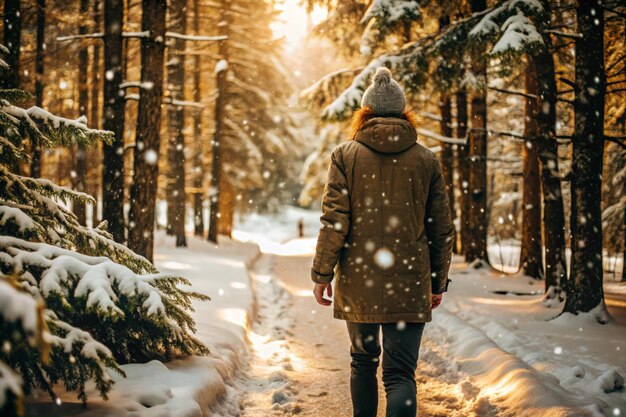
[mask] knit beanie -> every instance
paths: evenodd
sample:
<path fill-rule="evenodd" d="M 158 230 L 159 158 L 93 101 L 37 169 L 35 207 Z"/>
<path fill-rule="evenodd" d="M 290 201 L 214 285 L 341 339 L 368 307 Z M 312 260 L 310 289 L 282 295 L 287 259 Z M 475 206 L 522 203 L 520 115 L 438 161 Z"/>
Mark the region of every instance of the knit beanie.
<path fill-rule="evenodd" d="M 399 116 L 403 114 L 406 106 L 406 100 L 402 88 L 392 77 L 390 70 L 385 67 L 379 67 L 373 77 L 372 82 L 363 95 L 361 102 L 361 107 L 369 107 L 375 115 L 382 116 Z"/>

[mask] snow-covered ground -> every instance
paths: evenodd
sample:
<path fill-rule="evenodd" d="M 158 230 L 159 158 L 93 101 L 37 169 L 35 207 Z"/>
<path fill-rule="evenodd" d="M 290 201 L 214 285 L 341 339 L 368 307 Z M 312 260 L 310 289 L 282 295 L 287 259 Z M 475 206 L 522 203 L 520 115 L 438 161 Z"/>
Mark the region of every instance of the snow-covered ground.
<path fill-rule="evenodd" d="M 349 416 L 349 352 L 345 324 L 333 319 L 331 311 L 315 305 L 310 290 L 309 269 L 319 223 L 319 212 L 288 207 L 276 215 L 251 215 L 237 222 L 234 241 L 226 240 L 218 247 L 192 237 L 187 249 L 174 248 L 172 239 L 158 233 L 155 263 L 160 270 L 187 276 L 196 290 L 208 294 L 213 300 L 196 304 L 195 317 L 199 338 L 211 348 L 210 357 L 193 357 L 164 364 L 159 362 L 123 365 L 128 378 L 118 378 L 108 402 L 101 401 L 92 390 L 86 410 L 71 394 L 61 396 L 63 404 L 54 406 L 43 393 L 29 401 L 28 416 L 219 416 L 316 415 Z M 590 315 L 553 317 L 561 311 L 561 305 L 544 306 L 542 298 L 543 283 L 518 275 L 503 275 L 487 269 L 475 270 L 456 258 L 452 268 L 450 289 L 425 332 L 417 378 L 420 410 L 427 415 L 465 416 L 626 416 L 626 395 L 623 378 L 626 373 L 626 303 L 617 296 L 607 301 L 611 322 L 600 326 Z M 297 222 L 303 218 L 306 239 L 297 239 Z"/>
<path fill-rule="evenodd" d="M 165 363 L 154 361 L 144 364 L 130 364 L 121 366 L 127 377 L 115 376 L 115 384 L 107 402 L 100 399 L 93 387 L 88 391 L 89 399 L 88 407 L 84 409 L 73 393 L 63 393 L 59 386 L 61 405 L 53 404 L 45 393 L 40 393 L 28 401 L 27 410 L 29 416 L 151 417 L 156 416 L 196 417 L 210 415 L 208 409 L 227 395 L 228 384 L 247 357 L 249 322 L 255 307 L 248 269 L 260 253 L 257 245 L 222 239 L 219 247 L 193 237 L 188 240 L 189 248 L 182 249 L 174 247 L 173 239 L 158 232 L 155 247 L 155 264 L 161 271 L 184 276 L 190 280 L 194 289 L 210 296 L 212 301 L 196 302 L 194 316 L 197 328 L 197 337 L 209 347 L 211 354 L 206 357 L 192 357 Z"/>
<path fill-rule="evenodd" d="M 578 316 L 564 315 L 552 320 L 563 309 L 560 304 L 547 307 L 542 301 L 543 282 L 538 282 L 523 276 L 504 276 L 485 269 L 475 270 L 457 259 L 452 265 L 450 290 L 444 297 L 443 308 L 436 311 L 426 333 L 428 339 L 435 341 L 454 357 L 459 368 L 475 380 L 490 403 L 510 411 L 516 416 L 583 416 L 581 409 L 594 416 L 626 416 L 626 396 L 623 377 L 626 373 L 626 306 L 608 307 L 614 318 L 608 325 L 599 325 L 591 314 Z"/>

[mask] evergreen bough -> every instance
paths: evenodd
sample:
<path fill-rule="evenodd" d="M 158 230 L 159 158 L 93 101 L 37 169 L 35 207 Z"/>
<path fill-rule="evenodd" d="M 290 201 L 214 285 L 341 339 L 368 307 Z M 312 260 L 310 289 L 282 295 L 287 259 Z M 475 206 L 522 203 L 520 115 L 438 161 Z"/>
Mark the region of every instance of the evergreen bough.
<path fill-rule="evenodd" d="M 193 336 L 195 325 L 190 313 L 193 300 L 209 300 L 205 295 L 179 288 L 190 284 L 185 278 L 162 274 L 148 261 L 112 239 L 103 223 L 92 229 L 82 226 L 67 206 L 71 203 L 95 203 L 93 197 L 55 184 L 47 180 L 18 175 L 15 168 L 29 161 L 26 144 L 48 147 L 55 145 L 90 144 L 100 141 L 111 142 L 113 138 L 110 132 L 87 128 L 85 117 L 74 120 L 57 117 L 38 107 L 24 108 L 18 106 L 31 96 L 22 90 L 0 90 L 0 288 L 9 291 L 8 277 L 13 277 L 11 287 L 22 299 L 26 294 L 39 314 L 40 319 L 36 328 L 26 327 L 23 321 L 10 319 L 18 310 L 0 309 L 0 408 L 2 415 L 20 412 L 20 398 L 32 388 L 42 389 L 55 399 L 54 386 L 61 382 L 67 391 L 75 391 L 81 401 L 87 401 L 86 382 L 92 380 L 101 396 L 106 399 L 113 383 L 110 371 L 122 373 L 119 363 L 167 360 L 180 355 L 207 354 L 209 350 Z M 23 384 L 16 389 L 16 381 Z"/>

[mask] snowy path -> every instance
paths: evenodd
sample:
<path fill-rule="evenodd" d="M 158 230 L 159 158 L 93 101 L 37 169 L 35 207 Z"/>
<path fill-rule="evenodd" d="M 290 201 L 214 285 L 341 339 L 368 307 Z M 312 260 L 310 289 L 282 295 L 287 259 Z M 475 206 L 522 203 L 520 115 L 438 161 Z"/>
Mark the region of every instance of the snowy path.
<path fill-rule="evenodd" d="M 215 411 L 216 415 L 253 417 L 273 415 L 289 415 L 346 417 L 352 416 L 349 391 L 350 358 L 348 337 L 344 322 L 332 318 L 332 311 L 316 304 L 312 296 L 309 270 L 311 259 L 309 254 L 265 254 L 257 262 L 252 272 L 257 294 L 258 320 L 253 324 L 250 335 L 253 353 L 246 371 L 235 382 L 229 398 Z M 425 340 L 417 376 L 420 416 L 456 416 L 481 415 L 498 416 L 496 410 L 482 398 L 478 398 L 479 389 L 457 372 L 454 363 L 431 341 Z M 384 415 L 385 400 L 381 382 L 380 387 L 379 415 Z"/>

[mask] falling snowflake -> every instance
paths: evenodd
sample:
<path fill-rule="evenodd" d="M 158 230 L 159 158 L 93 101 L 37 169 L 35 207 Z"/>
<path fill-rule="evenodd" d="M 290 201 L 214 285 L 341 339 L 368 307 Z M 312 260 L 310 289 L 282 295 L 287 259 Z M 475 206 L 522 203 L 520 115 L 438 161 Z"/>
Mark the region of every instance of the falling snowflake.
<path fill-rule="evenodd" d="M 395 259 L 393 253 L 388 249 L 384 247 L 375 252 L 374 259 L 375 263 L 383 269 L 387 269 L 393 266 Z"/>
<path fill-rule="evenodd" d="M 145 152 L 144 156 L 146 163 L 151 164 L 149 165 L 154 165 L 158 162 L 158 156 L 155 150 L 150 149 Z"/>

